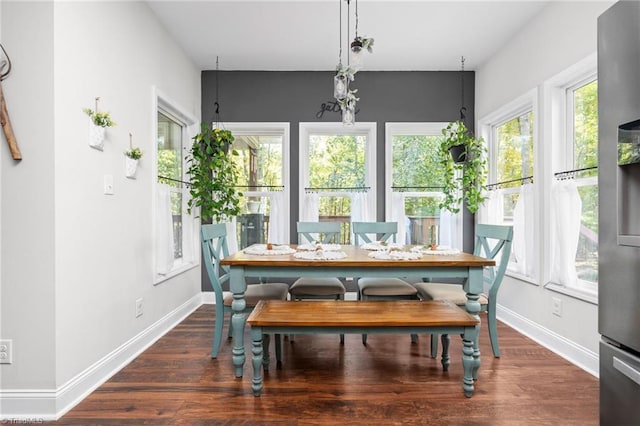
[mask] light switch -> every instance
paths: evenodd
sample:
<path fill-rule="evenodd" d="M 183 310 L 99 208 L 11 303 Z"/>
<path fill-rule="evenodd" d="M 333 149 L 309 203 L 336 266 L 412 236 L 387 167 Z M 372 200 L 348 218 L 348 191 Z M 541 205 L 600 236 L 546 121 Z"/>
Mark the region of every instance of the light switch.
<path fill-rule="evenodd" d="M 113 181 L 113 175 L 104 175 L 104 194 L 107 195 L 112 195 L 114 194 Z"/>

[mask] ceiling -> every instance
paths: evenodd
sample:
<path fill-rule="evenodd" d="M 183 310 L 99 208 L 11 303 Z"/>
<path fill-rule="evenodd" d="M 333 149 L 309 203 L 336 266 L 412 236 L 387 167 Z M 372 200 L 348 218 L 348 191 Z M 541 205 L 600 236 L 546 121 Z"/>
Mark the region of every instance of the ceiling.
<path fill-rule="evenodd" d="M 163 24 L 201 70 L 215 70 L 218 56 L 220 70 L 334 70 L 338 62 L 340 5 L 343 9 L 343 45 L 347 46 L 346 27 L 346 0 L 236 0 L 232 1 L 214 0 L 181 1 L 171 0 L 148 0 L 148 4 Z M 358 0 L 359 35 L 375 39 L 373 53 L 366 55 L 363 70 L 397 71 L 460 70 L 461 56 L 465 57 L 465 70 L 475 70 L 519 32 L 550 1 L 500 1 Z M 355 0 L 350 0 L 351 39 L 353 39 Z"/>

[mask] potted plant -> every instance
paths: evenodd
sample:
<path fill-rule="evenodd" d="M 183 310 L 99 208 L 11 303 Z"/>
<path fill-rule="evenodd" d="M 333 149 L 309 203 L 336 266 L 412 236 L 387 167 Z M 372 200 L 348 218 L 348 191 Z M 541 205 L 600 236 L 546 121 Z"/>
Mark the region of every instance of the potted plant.
<path fill-rule="evenodd" d="M 475 213 L 486 198 L 484 194 L 486 189 L 485 182 L 487 171 L 486 147 L 482 138 L 475 138 L 469 131 L 464 123 L 459 120 L 450 123 L 442 132 L 443 136 L 440 146 L 440 162 L 444 170 L 444 185 L 443 190 L 444 198 L 438 207 L 444 208 L 453 213 L 458 213 L 463 202 L 471 213 Z"/>
<path fill-rule="evenodd" d="M 132 140 L 132 135 L 130 132 L 130 148 L 131 149 L 124 151 L 125 159 L 125 174 L 127 178 L 135 179 L 138 164 L 139 160 L 143 155 L 142 151 L 137 147 L 133 147 Z"/>
<path fill-rule="evenodd" d="M 188 168 L 186 172 L 190 178 L 190 193 L 191 197 L 188 203 L 189 211 L 200 206 L 200 217 L 205 221 L 211 220 L 215 223 L 227 221 L 240 213 L 240 198 L 242 194 L 236 188 L 238 172 L 232 158 L 239 154 L 230 148 L 234 139 L 230 131 L 217 128 L 212 128 L 203 123 L 201 132 L 193 138 L 193 142 L 190 153 L 187 159 Z"/>
<path fill-rule="evenodd" d="M 100 150 L 103 150 L 106 127 L 113 127 L 116 123 L 111 118 L 109 112 L 100 112 L 98 109 L 98 102 L 100 98 L 98 96 L 95 100 L 95 110 L 88 108 L 84 108 L 83 111 L 90 117 L 89 138 L 89 145 L 93 148 Z"/>

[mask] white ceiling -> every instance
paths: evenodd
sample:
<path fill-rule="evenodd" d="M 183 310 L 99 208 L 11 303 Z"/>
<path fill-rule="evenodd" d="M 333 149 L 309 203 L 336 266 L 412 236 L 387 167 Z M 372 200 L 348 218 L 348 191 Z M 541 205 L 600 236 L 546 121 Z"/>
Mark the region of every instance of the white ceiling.
<path fill-rule="evenodd" d="M 176 40 L 202 70 L 215 70 L 218 56 L 220 70 L 334 70 L 338 61 L 339 49 L 339 9 L 341 4 L 345 13 L 347 4 L 345 0 L 237 0 L 233 1 L 215 0 L 180 1 L 174 0 L 148 0 L 149 5 Z M 545 1 L 500 1 L 358 0 L 359 35 L 375 38 L 373 53 L 366 56 L 363 70 L 460 70 L 461 56 L 465 56 L 465 70 L 475 70 L 487 60 L 506 43 L 549 2 Z M 351 39 L 353 39 L 355 0 L 350 0 Z M 346 28 L 343 33 L 343 45 L 347 46 Z M 346 27 L 346 12 L 342 23 Z"/>

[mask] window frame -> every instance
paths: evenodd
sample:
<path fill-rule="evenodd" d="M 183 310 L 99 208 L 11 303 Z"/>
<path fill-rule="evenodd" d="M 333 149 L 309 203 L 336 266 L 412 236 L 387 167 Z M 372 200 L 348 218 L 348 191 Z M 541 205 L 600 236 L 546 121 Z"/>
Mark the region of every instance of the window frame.
<path fill-rule="evenodd" d="M 290 196 L 291 192 L 290 183 L 290 122 L 231 122 L 223 124 L 226 130 L 243 135 L 282 135 L 283 140 L 282 151 L 282 160 L 283 164 L 282 175 L 282 181 L 283 189 L 281 192 L 284 198 L 283 213 L 280 219 L 282 223 L 286 238 L 286 242 L 290 240 L 290 209 L 291 201 Z M 250 191 L 241 188 L 244 197 L 272 197 L 273 191 Z"/>
<path fill-rule="evenodd" d="M 552 148 L 547 160 L 550 182 L 554 180 L 553 173 L 574 169 L 573 100 L 569 93 L 593 81 L 597 81 L 597 54 L 594 53 L 546 81 L 544 87 L 546 103 L 545 107 L 548 112 L 548 119 L 550 123 L 548 136 L 551 141 Z M 548 289 L 574 297 L 597 305 L 598 298 L 598 284 L 580 279 L 576 287 L 550 281 L 551 258 L 546 257 L 545 262 L 545 285 Z M 597 176 L 575 179 L 577 187 L 597 184 L 598 180 Z M 553 236 L 549 225 L 545 240 L 549 241 Z M 550 198 L 548 194 L 544 203 L 549 206 Z M 545 251 L 550 252 L 548 244 Z"/>
<path fill-rule="evenodd" d="M 156 195 L 158 182 L 157 176 L 158 172 L 157 164 L 158 158 L 157 147 L 158 125 L 158 112 L 166 115 L 180 123 L 182 127 L 182 174 L 181 180 L 187 183 L 185 155 L 191 150 L 192 138 L 198 131 L 199 120 L 161 91 L 154 87 L 153 92 L 151 131 L 153 136 L 152 147 L 152 168 L 151 193 Z M 192 214 L 188 214 L 186 210 L 186 202 L 188 198 L 187 190 L 182 199 L 183 209 L 182 213 L 183 227 L 187 220 L 192 220 L 193 238 L 193 247 L 191 248 L 194 257 L 190 262 L 181 261 L 175 262 L 171 271 L 165 274 L 158 274 L 156 246 L 157 235 L 156 231 L 157 217 L 156 213 L 157 207 L 156 197 L 152 196 L 151 222 L 152 228 L 154 274 L 153 284 L 157 285 L 200 265 L 199 220 Z"/>
<path fill-rule="evenodd" d="M 376 146 L 377 122 L 357 122 L 351 126 L 345 126 L 340 122 L 327 122 L 323 123 L 311 122 L 299 122 L 299 200 L 303 200 L 305 195 L 305 190 L 309 185 L 309 148 L 308 143 L 310 135 L 315 134 L 334 135 L 338 134 L 351 135 L 366 135 L 367 139 L 367 144 L 365 152 L 365 184 L 368 188 L 368 215 L 373 218 L 377 217 L 376 206 Z M 326 196 L 349 197 L 353 192 L 317 192 L 318 196 Z M 302 213 L 302 206 L 299 202 L 299 218 Z"/>
<path fill-rule="evenodd" d="M 532 127 L 533 143 L 533 174 L 534 180 L 537 184 L 534 188 L 534 205 L 539 206 L 541 186 L 539 177 L 540 173 L 542 150 L 539 135 L 543 117 L 539 109 L 538 89 L 536 88 L 528 91 L 522 95 L 482 118 L 478 122 L 479 135 L 487 142 L 489 163 L 488 179 L 489 184 L 497 183 L 497 168 L 498 154 L 496 128 L 511 120 L 527 113 L 532 112 L 534 118 Z M 504 274 L 535 285 L 540 285 L 540 278 L 542 269 L 541 248 L 541 232 L 534 232 L 535 236 L 533 251 L 536 255 L 533 266 L 533 276 L 526 275 L 515 270 L 511 261 Z M 534 230 L 540 230 L 543 223 L 539 214 L 534 214 Z M 505 194 L 519 192 L 519 186 L 511 188 L 495 189 Z"/>
<path fill-rule="evenodd" d="M 393 176 L 393 136 L 409 135 L 436 136 L 442 137 L 442 130 L 448 126 L 449 122 L 385 122 L 385 217 L 388 221 L 392 216 L 392 212 Z M 442 191 L 408 191 L 403 194 L 409 197 L 434 197 L 443 196 Z M 463 220 L 457 220 L 457 229 L 455 233 L 458 237 L 455 246 L 462 248 L 463 244 Z"/>

